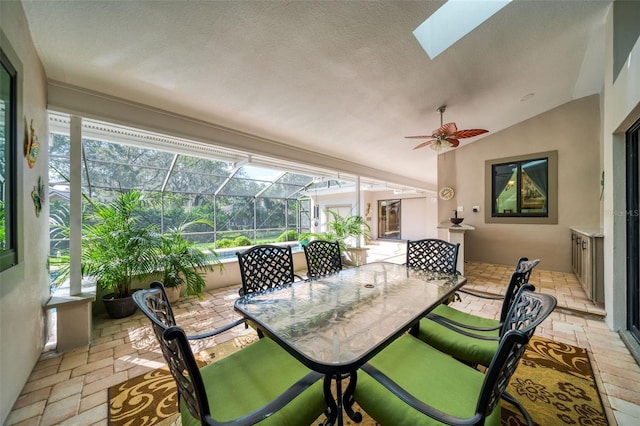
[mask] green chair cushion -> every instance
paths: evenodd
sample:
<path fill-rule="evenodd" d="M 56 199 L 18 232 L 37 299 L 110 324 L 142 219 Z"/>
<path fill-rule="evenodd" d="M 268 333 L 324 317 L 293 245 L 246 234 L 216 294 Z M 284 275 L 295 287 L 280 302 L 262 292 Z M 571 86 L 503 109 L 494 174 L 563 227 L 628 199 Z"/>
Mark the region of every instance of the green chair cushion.
<path fill-rule="evenodd" d="M 467 362 L 489 366 L 498 348 L 499 341 L 484 340 L 466 336 L 448 328 L 429 319 L 422 319 L 419 326 L 418 338 L 439 350 Z M 439 305 L 433 313 L 460 323 L 481 327 L 494 327 L 500 324 L 498 320 L 485 318 L 462 312 L 447 305 Z M 499 338 L 499 330 L 482 332 L 470 330 L 470 333 Z"/>
<path fill-rule="evenodd" d="M 495 319 L 487 318 L 464 312 L 444 304 L 439 304 L 432 312 L 432 313 L 446 318 L 460 323 L 477 327 L 486 327 L 484 328 L 500 326 L 499 320 Z"/>
<path fill-rule="evenodd" d="M 218 361 L 203 367 L 201 371 L 207 394 L 212 417 L 218 421 L 229 421 L 246 415 L 272 401 L 310 371 L 269 338 L 262 338 L 256 342 Z M 321 380 L 313 385 L 298 396 L 286 406 L 258 424 L 262 425 L 309 425 L 325 411 L 326 407 Z M 200 425 L 199 421 L 193 418 L 182 400 L 180 410 L 183 426 Z"/>
<path fill-rule="evenodd" d="M 409 334 L 399 338 L 369 362 L 422 402 L 451 415 L 463 418 L 472 417 L 475 413 L 481 387 L 485 377 L 484 374 L 440 352 Z M 361 369 L 358 373 L 355 398 L 364 411 L 382 425 L 439 425 L 440 423 L 409 406 Z M 500 425 L 501 408 L 499 404 L 486 420 L 486 425 Z"/>

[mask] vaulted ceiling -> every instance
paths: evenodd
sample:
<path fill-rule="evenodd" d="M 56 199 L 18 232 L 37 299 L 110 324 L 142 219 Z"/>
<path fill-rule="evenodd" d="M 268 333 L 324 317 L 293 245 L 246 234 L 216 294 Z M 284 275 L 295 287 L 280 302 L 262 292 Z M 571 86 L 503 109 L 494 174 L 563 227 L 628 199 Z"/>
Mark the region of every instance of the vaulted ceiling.
<path fill-rule="evenodd" d="M 437 107 L 447 105 L 444 121 L 455 121 L 459 128 L 487 128 L 491 133 L 461 142 L 471 143 L 574 99 L 600 92 L 604 82 L 605 14 L 612 1 L 554 0 L 515 0 L 436 58 L 429 59 L 411 32 L 445 2 L 439 1 L 79 1 L 23 1 L 32 38 L 49 79 L 145 104 L 305 149 L 415 179 L 433 189 L 436 179 L 436 152 L 429 149 L 411 150 L 417 142 L 403 136 L 430 133 L 441 124 Z"/>

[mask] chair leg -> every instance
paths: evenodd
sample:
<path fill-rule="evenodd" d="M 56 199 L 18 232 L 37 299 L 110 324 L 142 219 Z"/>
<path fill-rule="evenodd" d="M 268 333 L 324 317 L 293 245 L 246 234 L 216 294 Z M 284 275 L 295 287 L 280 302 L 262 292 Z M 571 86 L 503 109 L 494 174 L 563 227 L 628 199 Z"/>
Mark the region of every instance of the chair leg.
<path fill-rule="evenodd" d="M 535 425 L 531 417 L 528 412 L 520 402 L 516 399 L 509 393 L 506 390 L 501 397 L 515 406 L 516 406 L 523 416 L 528 426 L 535 426 Z"/>

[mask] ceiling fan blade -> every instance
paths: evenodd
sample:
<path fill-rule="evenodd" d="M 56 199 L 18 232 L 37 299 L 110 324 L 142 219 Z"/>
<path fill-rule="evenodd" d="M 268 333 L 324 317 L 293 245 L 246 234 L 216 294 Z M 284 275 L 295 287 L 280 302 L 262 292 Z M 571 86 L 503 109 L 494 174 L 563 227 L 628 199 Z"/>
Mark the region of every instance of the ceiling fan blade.
<path fill-rule="evenodd" d="M 467 138 L 477 136 L 481 134 L 489 132 L 487 131 L 489 130 L 481 129 L 465 129 L 467 130 L 462 130 L 458 131 L 453 134 L 456 138 Z"/>
<path fill-rule="evenodd" d="M 418 145 L 413 148 L 414 150 L 422 148 L 431 145 L 434 141 L 435 143 L 435 139 L 431 139 L 431 140 L 426 141 Z"/>
<path fill-rule="evenodd" d="M 432 135 L 425 135 L 423 136 L 405 136 L 405 138 L 412 139 L 423 139 L 432 138 Z"/>
<path fill-rule="evenodd" d="M 457 132 L 457 128 L 455 123 L 446 123 L 434 132 L 440 135 L 447 136 L 451 135 L 452 137 Z"/>
<path fill-rule="evenodd" d="M 450 143 L 452 148 L 455 148 L 459 146 L 460 142 L 458 139 L 452 138 L 446 138 L 446 140 Z"/>

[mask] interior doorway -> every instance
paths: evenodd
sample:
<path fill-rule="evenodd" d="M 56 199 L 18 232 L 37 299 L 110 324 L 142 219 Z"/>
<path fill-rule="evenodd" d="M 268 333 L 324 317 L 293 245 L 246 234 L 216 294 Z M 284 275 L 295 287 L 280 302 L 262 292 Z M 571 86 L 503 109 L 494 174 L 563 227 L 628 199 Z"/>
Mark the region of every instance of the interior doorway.
<path fill-rule="evenodd" d="M 639 194 L 640 184 L 638 143 L 640 131 L 640 119 L 626 132 L 626 216 L 627 238 L 626 280 L 627 284 L 627 329 L 636 342 L 640 343 L 640 268 L 639 264 L 640 256 L 640 228 L 639 224 L 640 206 Z"/>
<path fill-rule="evenodd" d="M 386 239 L 401 240 L 401 202 L 398 198 L 391 200 L 378 200 L 378 239 Z"/>

